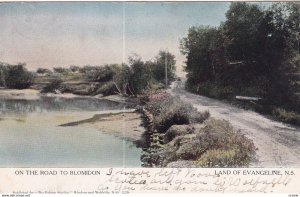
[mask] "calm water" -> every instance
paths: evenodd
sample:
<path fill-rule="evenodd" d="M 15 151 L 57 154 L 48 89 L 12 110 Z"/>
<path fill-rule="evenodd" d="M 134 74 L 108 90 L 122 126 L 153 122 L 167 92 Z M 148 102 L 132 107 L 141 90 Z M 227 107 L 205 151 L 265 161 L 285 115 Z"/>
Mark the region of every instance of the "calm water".
<path fill-rule="evenodd" d="M 132 143 L 94 129 L 82 128 L 80 126 L 72 127 L 61 127 L 57 125 L 78 120 L 89 118 L 96 114 L 109 110 L 117 110 L 124 109 L 124 106 L 112 102 L 89 98 L 74 98 L 70 99 L 54 98 L 42 98 L 44 99 L 34 101 L 16 100 L 0 100 L 0 167 L 107 167 L 111 166 L 116 167 L 141 167 L 140 159 L 141 149 L 136 148 Z"/>

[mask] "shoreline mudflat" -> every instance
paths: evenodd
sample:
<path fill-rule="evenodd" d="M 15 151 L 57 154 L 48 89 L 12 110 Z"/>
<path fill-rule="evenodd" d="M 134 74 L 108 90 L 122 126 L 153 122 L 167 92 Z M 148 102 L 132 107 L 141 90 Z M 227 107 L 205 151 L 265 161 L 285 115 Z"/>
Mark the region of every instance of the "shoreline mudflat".
<path fill-rule="evenodd" d="M 73 126 L 90 128 L 94 128 L 104 133 L 111 134 L 117 137 L 119 137 L 136 143 L 137 142 L 142 139 L 142 136 L 145 130 L 145 129 L 142 125 L 142 119 L 141 114 L 133 111 L 128 111 L 124 112 L 110 113 L 103 114 L 99 114 L 95 115 L 91 118 L 74 122 L 66 123 L 58 126 Z"/>

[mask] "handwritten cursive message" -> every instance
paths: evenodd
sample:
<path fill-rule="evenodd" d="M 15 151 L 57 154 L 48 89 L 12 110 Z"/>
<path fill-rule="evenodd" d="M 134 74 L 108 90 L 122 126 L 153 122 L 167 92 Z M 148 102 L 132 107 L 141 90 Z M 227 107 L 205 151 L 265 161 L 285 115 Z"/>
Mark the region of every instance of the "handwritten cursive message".
<path fill-rule="evenodd" d="M 3 175 L 2 168 L 0 171 L 0 191 L 5 191 L 5 186 L 11 189 L 10 192 L 26 194 L 26 192 L 38 193 L 42 194 L 49 193 L 86 193 L 90 194 L 113 193 L 126 193 L 143 192 L 147 193 L 158 192 L 210 192 L 218 192 L 222 193 L 231 192 L 237 193 L 250 192 L 270 193 L 271 192 L 299 192 L 297 180 L 299 180 L 299 169 L 277 169 L 255 168 L 210 169 L 192 168 L 101 168 L 97 169 L 85 168 L 76 169 L 70 168 L 58 169 L 60 168 L 50 169 L 43 168 L 39 169 L 26 169 L 22 168 L 12 170 L 10 174 Z M 3 180 L 6 176 L 6 181 L 10 180 L 11 184 L 5 185 Z M 26 183 L 34 183 L 40 183 L 35 185 Z M 12 184 L 17 187 L 11 187 Z"/>

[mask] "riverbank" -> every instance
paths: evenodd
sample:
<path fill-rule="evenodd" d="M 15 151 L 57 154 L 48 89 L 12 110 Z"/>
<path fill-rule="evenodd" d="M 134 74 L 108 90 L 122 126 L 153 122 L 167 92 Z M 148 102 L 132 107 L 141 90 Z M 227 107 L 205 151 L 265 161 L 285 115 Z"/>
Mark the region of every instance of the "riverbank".
<path fill-rule="evenodd" d="M 85 128 L 94 128 L 104 133 L 110 134 L 133 142 L 133 143 L 138 144 L 141 140 L 145 130 L 142 124 L 141 114 L 136 112 L 133 110 L 127 110 L 125 111 L 119 111 L 95 115 L 91 118 L 73 122 L 66 123 L 58 126 L 75 126 Z"/>
<path fill-rule="evenodd" d="M 37 91 L 29 90 L 4 90 L 4 93 L 8 93 L 5 98 L 24 98 L 45 97 L 43 96 L 69 98 L 80 97 L 84 98 L 105 99 L 115 102 L 118 102 L 138 109 L 121 109 L 100 112 L 96 112 L 87 118 L 65 121 L 59 124 L 60 127 L 73 127 L 77 129 L 82 128 L 83 132 L 89 129 L 96 129 L 100 132 L 112 135 L 132 142 L 139 147 L 143 147 L 143 151 L 141 158 L 144 167 L 243 167 L 248 166 L 252 159 L 255 152 L 255 148 L 252 141 L 248 139 L 235 129 L 226 121 L 211 118 L 209 112 L 200 112 L 191 105 L 163 91 L 146 95 L 136 98 L 129 98 L 118 95 L 113 95 L 106 97 L 100 95 L 94 96 L 80 96 L 69 94 L 56 94 L 52 93 L 42 94 Z M 138 107 L 139 103 L 144 104 Z"/>
<path fill-rule="evenodd" d="M 142 121 L 141 114 L 135 111 L 135 109 L 129 109 L 123 110 L 119 109 L 121 110 L 106 111 L 101 114 L 95 114 L 91 117 L 86 119 L 73 121 L 74 122 L 64 122 L 59 126 L 73 126 L 85 128 L 94 128 L 104 133 L 113 135 L 130 141 L 137 144 L 141 141 L 143 134 L 145 130 L 142 125 Z M 128 107 L 135 107 L 136 98 L 128 98 L 117 95 L 104 96 L 100 95 L 92 96 L 82 96 L 69 93 L 56 94 L 54 93 L 40 93 L 40 91 L 33 89 L 25 89 L 21 90 L 13 89 L 0 89 L 0 99 L 7 100 L 29 100 L 27 101 L 38 100 L 42 97 L 57 98 L 69 99 L 78 98 L 92 98 L 102 100 L 106 100 L 121 104 L 123 104 Z"/>
<path fill-rule="evenodd" d="M 147 148 L 142 156 L 142 160 L 145 167 L 174 167 L 178 168 L 189 167 L 247 167 L 255 158 L 255 147 L 253 141 L 249 139 L 238 130 L 233 127 L 228 121 L 213 118 L 208 111 L 200 111 L 188 103 L 165 92 L 160 93 L 150 95 L 146 104 L 141 110 L 144 115 L 147 130 L 145 134 L 147 141 Z"/>

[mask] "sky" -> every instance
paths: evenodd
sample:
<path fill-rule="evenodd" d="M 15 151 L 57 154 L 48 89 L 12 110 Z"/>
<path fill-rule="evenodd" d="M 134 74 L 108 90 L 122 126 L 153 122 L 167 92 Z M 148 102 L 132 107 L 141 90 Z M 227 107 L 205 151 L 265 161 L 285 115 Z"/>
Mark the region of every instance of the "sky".
<path fill-rule="evenodd" d="M 13 64 L 20 62 L 25 62 L 30 70 L 34 70 L 40 67 L 49 68 L 57 66 L 84 65 L 98 65 L 127 62 L 129 55 L 138 54 L 145 60 L 153 59 L 157 55 L 159 50 L 167 50 L 176 56 L 178 70 L 184 63 L 185 57 L 180 54 L 179 40 L 187 35 L 189 27 L 202 25 L 217 26 L 225 19 L 225 14 L 229 7 L 230 2 L 25 2 L 16 2 L 12 3 L 0 3 L 0 61 Z"/>

